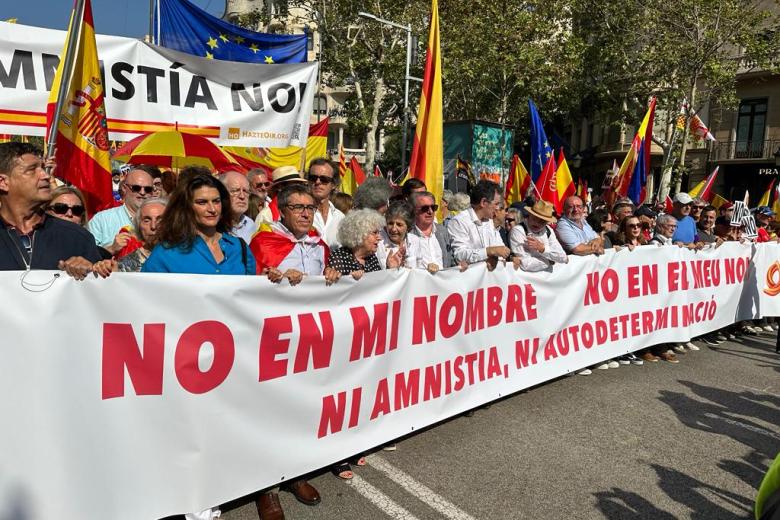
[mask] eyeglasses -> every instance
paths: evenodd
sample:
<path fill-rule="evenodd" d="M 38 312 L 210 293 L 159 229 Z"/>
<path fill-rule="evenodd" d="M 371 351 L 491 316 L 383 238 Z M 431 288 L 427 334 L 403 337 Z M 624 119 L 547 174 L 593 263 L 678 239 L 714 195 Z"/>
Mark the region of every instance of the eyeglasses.
<path fill-rule="evenodd" d="M 54 203 L 48 208 L 54 213 L 58 215 L 65 215 L 70 210 L 74 216 L 79 217 L 83 215 L 85 210 L 84 206 L 78 205 L 70 206 L 64 203 Z"/>
<path fill-rule="evenodd" d="M 314 184 L 318 181 L 323 184 L 328 184 L 333 182 L 333 177 L 326 176 L 322 175 L 308 174 L 307 179 L 310 183 Z"/>
<path fill-rule="evenodd" d="M 131 191 L 135 193 L 139 193 L 142 191 L 146 194 L 150 194 L 154 192 L 154 188 L 153 186 L 149 186 L 133 185 L 127 184 L 129 185 L 126 185 Z"/>
<path fill-rule="evenodd" d="M 302 213 L 305 211 L 313 213 L 317 210 L 317 206 L 313 205 L 295 204 L 289 204 L 284 207 L 289 209 L 294 213 Z"/>
<path fill-rule="evenodd" d="M 436 203 L 432 205 L 425 205 L 421 206 L 417 209 L 418 213 L 422 213 L 435 212 L 437 211 L 439 207 Z"/>
<path fill-rule="evenodd" d="M 271 186 L 272 184 L 273 183 L 269 181 L 267 182 L 258 182 L 254 184 L 254 188 L 256 189 L 261 187 L 263 188 L 267 188 Z"/>

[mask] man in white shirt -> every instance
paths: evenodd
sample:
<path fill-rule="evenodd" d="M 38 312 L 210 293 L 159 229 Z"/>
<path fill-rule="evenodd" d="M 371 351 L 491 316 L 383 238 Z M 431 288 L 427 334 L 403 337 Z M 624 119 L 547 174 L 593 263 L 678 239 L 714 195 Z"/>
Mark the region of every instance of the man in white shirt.
<path fill-rule="evenodd" d="M 443 270 L 454 265 L 451 246 L 451 237 L 446 227 L 435 222 L 435 215 L 438 207 L 435 203 L 435 198 L 433 194 L 426 191 L 412 193 L 410 197 L 414 212 L 415 221 L 410 233 L 420 238 L 420 255 L 419 259 L 426 267 L 433 263 Z"/>
<path fill-rule="evenodd" d="M 219 179 L 227 189 L 230 195 L 231 209 L 233 220 L 233 226 L 229 233 L 235 236 L 241 238 L 248 244 L 251 240 L 255 232 L 256 228 L 255 222 L 245 214 L 249 206 L 249 196 L 251 192 L 249 181 L 243 174 L 236 172 L 227 172 L 219 175 Z"/>
<path fill-rule="evenodd" d="M 501 201 L 502 194 L 499 186 L 494 182 L 482 179 L 472 189 L 470 195 L 471 208 L 461 212 L 449 222 L 448 230 L 452 239 L 452 244 L 455 260 L 471 263 L 487 261 L 489 266 L 494 266 L 499 258 L 506 259 L 510 254 L 510 249 L 504 245 L 499 233 L 492 221 Z"/>
<path fill-rule="evenodd" d="M 259 197 L 259 212 L 255 220 L 257 227 L 264 222 L 272 222 L 273 218 L 272 213 L 269 207 L 268 191 L 272 184 L 268 177 L 267 173 L 261 168 L 256 168 L 248 171 L 247 175 L 252 193 Z"/>
<path fill-rule="evenodd" d="M 531 207 L 526 208 L 527 218 L 520 224 L 513 227 L 509 239 L 512 252 L 519 261 L 519 267 L 525 271 L 534 272 L 551 269 L 554 263 L 568 263 L 568 258 L 553 232 L 547 225 L 556 221 L 553 215 L 553 205 L 540 199 Z"/>
<path fill-rule="evenodd" d="M 344 218 L 344 214 L 333 205 L 330 198 L 336 187 L 336 181 L 333 167 L 326 158 L 316 158 L 311 161 L 308 172 L 307 177 L 311 190 L 318 208 L 314 215 L 313 227 L 319 232 L 323 239 L 330 248 L 334 249 L 340 245 L 338 238 L 338 228 L 340 223 Z"/>

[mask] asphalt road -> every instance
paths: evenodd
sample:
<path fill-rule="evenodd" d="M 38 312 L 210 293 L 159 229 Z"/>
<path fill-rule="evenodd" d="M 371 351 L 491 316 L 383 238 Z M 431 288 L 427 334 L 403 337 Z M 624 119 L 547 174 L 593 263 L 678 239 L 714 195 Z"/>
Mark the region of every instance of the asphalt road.
<path fill-rule="evenodd" d="M 397 451 L 371 454 L 368 466 L 356 469 L 357 477 L 349 483 L 321 472 L 310 479 L 324 497 L 322 503 L 311 508 L 298 503 L 290 493 L 280 495 L 287 519 L 456 519 L 582 519 L 725 520 L 750 518 L 756 490 L 771 460 L 780 452 L 780 356 L 774 352 L 774 332 L 709 347 L 680 356 L 681 364 L 658 363 L 596 371 L 590 376 L 565 377 L 504 399 L 470 417 L 457 417 L 399 441 Z M 258 516 L 251 496 L 223 505 L 223 518 L 230 520 L 256 520 Z"/>

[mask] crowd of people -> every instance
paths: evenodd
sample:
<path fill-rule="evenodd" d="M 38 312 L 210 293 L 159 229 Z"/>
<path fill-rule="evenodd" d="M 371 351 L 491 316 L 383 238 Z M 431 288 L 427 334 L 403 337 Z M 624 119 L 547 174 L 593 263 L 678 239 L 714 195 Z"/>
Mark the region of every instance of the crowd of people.
<path fill-rule="evenodd" d="M 0 146 L 0 270 L 58 269 L 79 280 L 92 274 L 107 278 L 113 271 L 265 276 L 273 283 L 299 284 L 305 277 L 321 277 L 324 284 L 336 284 L 343 275 L 358 280 L 366 273 L 388 269 L 422 269 L 433 275 L 444 269 L 466 270 L 473 264 L 484 264 L 492 271 L 500 261 L 526 272 L 551 271 L 555 264 L 567 263 L 569 256 L 600 255 L 610 249 L 653 247 L 683 247 L 694 249 L 719 246 L 722 242 L 745 240 L 743 227 L 732 224 L 730 202 L 716 208 L 683 192 L 675 195 L 672 209 L 648 205 L 636 206 L 628 199 L 619 199 L 610 206 L 602 199 L 587 204 L 577 196 L 567 197 L 560 216 L 547 201 L 529 199 L 507 206 L 500 186 L 485 179 L 474 184 L 468 194 L 444 192 L 440 206 L 421 180 L 410 179 L 397 191 L 382 177 L 369 177 L 352 196 L 338 192 L 339 180 L 331 161 L 314 158 L 305 174 L 290 166 L 272 171 L 227 172 L 216 176 L 204 166 L 185 167 L 177 174 L 146 165 L 131 165 L 116 176 L 117 206 L 87 217 L 87 202 L 78 188 L 56 185 L 52 171 L 57 165 L 43 159 L 41 150 L 32 144 L 11 142 Z M 590 375 L 593 370 L 659 362 L 678 363 L 680 354 L 700 349 L 692 340 L 683 344 L 659 345 L 581 370 L 580 375 Z M 771 322 L 739 323 L 698 339 L 709 345 L 717 344 L 739 335 L 775 330 Z M 285 517 L 275 489 L 258 493 L 257 508 L 263 520 Z M 773 211 L 765 206 L 754 210 L 758 242 L 775 240 Z M 302 478 L 284 485 L 300 501 L 313 506 L 322 500 L 316 489 Z M 336 464 L 332 470 L 339 478 L 352 479 L 352 464 L 365 465 L 364 456 Z M 214 518 L 215 511 L 192 513 L 187 518 Z"/>

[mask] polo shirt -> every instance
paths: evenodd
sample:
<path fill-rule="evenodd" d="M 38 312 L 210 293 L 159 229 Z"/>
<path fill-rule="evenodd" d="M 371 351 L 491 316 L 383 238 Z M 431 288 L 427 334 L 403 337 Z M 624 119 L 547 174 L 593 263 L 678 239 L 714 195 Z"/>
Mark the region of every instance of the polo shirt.
<path fill-rule="evenodd" d="M 132 227 L 131 217 L 125 205 L 123 205 L 101 211 L 94 215 L 88 224 L 89 231 L 94 235 L 97 245 L 104 247 L 110 246 L 113 242 L 115 237 L 123 227 Z"/>
<path fill-rule="evenodd" d="M 42 220 L 31 233 L 32 253 L 30 260 L 15 228 L 0 218 L 0 270 L 26 270 L 25 260 L 30 263 L 30 269 L 57 270 L 59 261 L 68 259 L 75 256 L 80 256 L 94 263 L 101 259 L 100 255 L 93 236 L 84 228 L 77 224 L 44 214 Z"/>
<path fill-rule="evenodd" d="M 141 272 L 166 273 L 211 274 L 236 275 L 255 274 L 256 270 L 255 260 L 250 249 L 246 245 L 246 265 L 243 264 L 242 255 L 242 249 L 239 238 L 223 233 L 219 241 L 224 257 L 221 262 L 217 262 L 203 238 L 198 236 L 194 239 L 192 248 L 188 249 L 180 246 L 169 246 L 158 244 L 141 268 Z"/>
<path fill-rule="evenodd" d="M 672 238 L 672 242 L 681 242 L 686 244 L 693 243 L 696 237 L 696 222 L 691 216 L 686 216 L 678 220 L 677 228 Z"/>
<path fill-rule="evenodd" d="M 583 219 L 582 224 L 582 228 L 568 218 L 563 217 L 558 222 L 555 230 L 558 238 L 565 251 L 570 252 L 580 244 L 585 244 L 596 238 L 598 235 L 587 222 Z"/>

